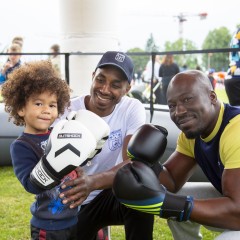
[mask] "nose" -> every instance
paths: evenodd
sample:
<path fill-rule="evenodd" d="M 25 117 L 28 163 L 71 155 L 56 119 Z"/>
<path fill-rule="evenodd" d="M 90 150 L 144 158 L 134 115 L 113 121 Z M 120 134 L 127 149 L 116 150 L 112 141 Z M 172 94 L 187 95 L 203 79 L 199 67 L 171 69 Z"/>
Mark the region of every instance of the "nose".
<path fill-rule="evenodd" d="M 187 111 L 184 105 L 180 103 L 179 103 L 176 105 L 175 116 L 181 116 L 181 115 L 186 113 Z"/>
<path fill-rule="evenodd" d="M 44 104 L 42 111 L 43 113 L 48 114 L 51 112 L 51 108 L 49 106 L 45 105 Z"/>
<path fill-rule="evenodd" d="M 101 87 L 100 91 L 103 93 L 109 93 L 110 92 L 109 88 L 110 90 L 110 85 L 106 83 Z"/>

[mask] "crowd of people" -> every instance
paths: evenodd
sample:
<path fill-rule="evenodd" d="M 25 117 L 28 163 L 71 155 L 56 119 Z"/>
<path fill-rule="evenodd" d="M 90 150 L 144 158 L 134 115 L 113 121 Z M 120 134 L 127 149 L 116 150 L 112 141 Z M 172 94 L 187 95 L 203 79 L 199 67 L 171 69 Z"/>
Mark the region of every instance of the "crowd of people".
<path fill-rule="evenodd" d="M 159 55 L 155 55 L 153 77 L 153 99 L 154 103 L 158 104 L 162 104 L 167 105 L 166 96 L 166 92 L 170 81 L 177 73 L 185 71 L 189 69 L 185 63 L 181 68 L 178 63 L 174 61 L 174 56 L 171 54 L 166 54 L 161 59 Z M 140 86 L 144 85 L 144 89 L 142 92 L 142 96 L 135 96 L 135 90 L 132 95 L 140 100 L 145 103 L 150 101 L 150 92 L 152 73 L 152 55 L 147 63 L 144 71 L 139 72 L 136 76 L 133 81 L 133 85 Z M 214 90 L 218 86 L 224 86 L 224 80 L 226 77 L 223 72 L 216 72 L 212 67 L 205 71 L 208 76 Z M 200 71 L 204 71 L 198 64 L 195 69 Z M 137 94 L 140 95 L 140 93 Z"/>
<path fill-rule="evenodd" d="M 154 76 L 147 75 L 148 84 L 153 78 L 155 88 L 156 101 L 168 105 L 171 119 L 181 131 L 174 152 L 162 166 L 159 161 L 160 150 L 164 151 L 163 140 L 171 129 L 164 129 L 159 126 L 147 124 L 144 106 L 138 99 L 127 97 L 134 75 L 134 65 L 132 60 L 126 53 L 115 51 L 108 51 L 103 54 L 90 77 L 92 81 L 89 94 L 70 99 L 71 90 L 55 67 L 60 63 L 56 58 L 60 50 L 58 45 L 51 46 L 53 53 L 52 61 L 46 60 L 21 63 L 21 43 L 13 42 L 7 52 L 15 54 L 9 56 L 2 68 L 1 73 L 4 78 L 2 82 L 2 94 L 5 108 L 15 125 L 24 126 L 24 132 L 11 144 L 10 151 L 15 175 L 27 192 L 37 195 L 30 208 L 32 216 L 30 223 L 31 239 L 64 240 L 99 240 L 99 232 L 109 226 L 124 225 L 126 240 L 153 240 L 154 214 L 166 219 L 174 239 L 201 239 L 200 224 L 222 233 L 216 239 L 240 239 L 240 192 L 238 188 L 240 180 L 240 130 L 239 126 L 240 108 L 221 102 L 214 91 L 214 85 L 207 74 L 200 70 L 181 70 L 171 54 L 166 55 L 161 62 L 157 56 L 155 60 Z M 78 157 L 86 151 L 93 141 L 95 151 L 89 150 L 83 164 L 73 170 L 65 156 L 60 162 L 56 158 L 70 148 Z M 201 186 L 197 188 L 186 183 L 195 170 L 197 166 L 201 168 L 211 184 L 206 190 Z M 101 120 L 110 129 L 106 136 L 97 136 L 97 132 L 101 132 L 103 128 L 93 131 Z M 77 138 L 85 140 L 81 144 L 81 154 L 78 145 L 74 145 Z M 44 187 L 48 179 L 53 179 L 49 187 Z M 151 58 L 147 68 L 152 69 Z M 91 112 L 95 117 L 90 117 L 86 112 Z M 86 114 L 85 120 L 80 116 Z M 70 139 L 74 144 L 69 146 Z M 61 144 L 66 141 L 66 146 Z"/>
<path fill-rule="evenodd" d="M 4 53 L 6 53 L 6 55 L 2 55 L 0 59 L 0 102 L 2 102 L 2 97 L 1 92 L 2 84 L 7 80 L 10 73 L 11 73 L 25 62 L 29 62 L 39 60 L 38 58 L 30 57 L 26 55 L 21 55 L 24 51 L 24 38 L 21 36 L 16 36 L 10 41 L 12 42 L 1 51 Z M 52 54 L 48 56 L 48 60 L 51 61 L 55 69 L 58 73 L 60 77 L 64 79 L 64 77 L 61 56 L 59 55 L 60 51 L 60 45 L 58 44 L 54 44 L 50 46 L 49 51 Z"/>
<path fill-rule="evenodd" d="M 16 69 L 24 62 L 32 61 L 33 59 L 27 60 L 26 56 L 22 56 L 21 53 L 24 52 L 24 38 L 21 36 L 15 36 L 12 40 L 9 46 L 7 46 L 5 50 L 4 50 L 7 54 L 1 57 L 0 66 L 0 86 L 8 79 L 8 75 Z M 49 51 L 53 55 L 49 55 L 49 60 L 53 63 L 54 67 L 61 77 L 61 60 L 60 55 L 57 54 L 60 53 L 60 45 L 58 44 L 52 44 L 54 45 L 50 46 Z"/>
<path fill-rule="evenodd" d="M 5 57 L 0 70 L 0 85 L 6 81 L 8 77 L 9 74 L 21 65 L 21 55 L 23 43 L 23 38 L 19 36 L 17 36 L 13 38 L 11 43 L 9 47 L 7 49 L 7 53 L 10 54 Z"/>

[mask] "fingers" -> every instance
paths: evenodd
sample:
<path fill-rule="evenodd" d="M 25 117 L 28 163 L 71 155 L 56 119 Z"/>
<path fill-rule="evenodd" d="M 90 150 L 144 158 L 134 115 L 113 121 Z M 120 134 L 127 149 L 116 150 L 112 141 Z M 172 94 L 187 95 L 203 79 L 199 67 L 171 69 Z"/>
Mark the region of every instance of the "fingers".
<path fill-rule="evenodd" d="M 66 191 L 60 194 L 60 198 L 64 199 L 63 200 L 62 203 L 65 204 L 71 203 L 70 208 L 73 208 L 78 206 L 82 204 L 83 201 L 87 198 L 88 194 L 88 192 L 86 187 L 87 186 L 79 184 L 81 185 L 77 185 Z"/>
<path fill-rule="evenodd" d="M 70 189 L 63 192 L 58 196 L 63 199 L 62 203 L 65 204 L 71 203 L 70 206 L 70 208 L 74 208 L 82 204 L 89 194 L 87 182 L 87 176 L 85 175 L 83 170 L 80 167 L 76 169 L 76 170 L 78 177 L 79 178 L 69 181 L 65 182 L 61 187 L 63 189 L 67 189 L 65 188 L 70 187 Z"/>
<path fill-rule="evenodd" d="M 71 187 L 70 189 L 65 191 L 60 194 L 61 199 L 62 198 L 65 197 L 69 197 L 69 196 L 77 194 L 79 191 L 83 191 L 86 192 L 86 187 L 85 180 L 81 178 L 77 178 L 77 179 L 66 182 L 66 183 L 60 188 L 65 189 L 69 187 Z"/>
<path fill-rule="evenodd" d="M 86 198 L 80 198 L 80 199 L 76 201 L 71 203 L 69 207 L 71 208 L 75 208 L 79 206 L 83 203 Z"/>
<path fill-rule="evenodd" d="M 86 177 L 84 172 L 82 168 L 81 167 L 77 167 L 75 170 L 77 174 L 78 178 L 76 178 L 76 179 L 65 182 L 64 183 L 61 187 L 62 189 L 66 189 L 68 187 L 73 187 L 79 184 L 83 184 L 84 180 L 85 182 L 85 177 Z"/>
<path fill-rule="evenodd" d="M 71 203 L 70 204 L 70 206 L 68 207 L 73 208 L 80 206 L 84 201 L 87 197 L 88 196 L 84 193 L 78 192 L 80 193 L 78 193 L 74 195 L 72 195 L 63 199 L 62 203 L 65 204 Z"/>
<path fill-rule="evenodd" d="M 76 179 L 65 182 L 63 182 L 65 183 L 60 186 L 62 187 L 60 188 L 65 189 L 69 187 L 73 187 L 78 184 L 78 182 L 81 180 L 78 178 Z M 67 190 L 66 192 L 68 192 Z"/>
<path fill-rule="evenodd" d="M 77 172 L 79 178 L 80 177 L 81 177 L 85 175 L 85 174 L 84 170 L 80 167 L 78 167 L 74 170 Z"/>

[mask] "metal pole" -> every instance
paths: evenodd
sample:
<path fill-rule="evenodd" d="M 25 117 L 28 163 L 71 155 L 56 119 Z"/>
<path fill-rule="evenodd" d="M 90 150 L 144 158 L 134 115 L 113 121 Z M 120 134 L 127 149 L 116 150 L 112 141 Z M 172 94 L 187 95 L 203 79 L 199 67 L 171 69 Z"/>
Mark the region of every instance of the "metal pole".
<path fill-rule="evenodd" d="M 68 84 L 69 85 L 70 84 L 69 71 L 69 58 L 70 54 L 69 53 L 65 53 L 65 77 L 66 81 Z"/>

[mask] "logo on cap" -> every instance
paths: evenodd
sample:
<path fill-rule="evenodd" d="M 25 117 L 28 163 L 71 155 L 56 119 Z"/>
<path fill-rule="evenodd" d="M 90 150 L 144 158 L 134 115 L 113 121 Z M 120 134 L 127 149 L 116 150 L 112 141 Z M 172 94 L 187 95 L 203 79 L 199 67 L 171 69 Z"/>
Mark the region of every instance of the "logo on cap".
<path fill-rule="evenodd" d="M 119 62 L 123 62 L 125 58 L 126 57 L 122 54 L 118 53 L 117 54 L 115 58 L 115 60 Z"/>

